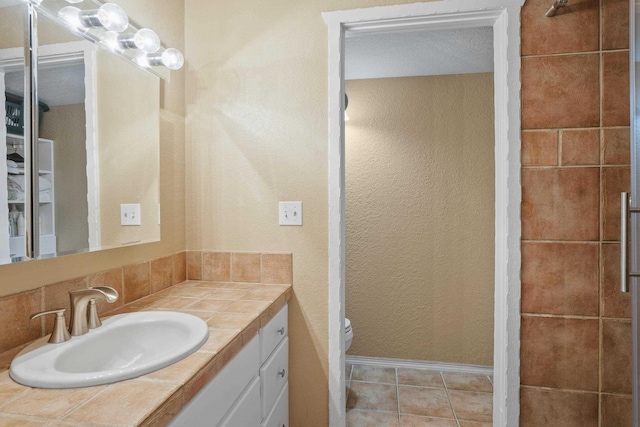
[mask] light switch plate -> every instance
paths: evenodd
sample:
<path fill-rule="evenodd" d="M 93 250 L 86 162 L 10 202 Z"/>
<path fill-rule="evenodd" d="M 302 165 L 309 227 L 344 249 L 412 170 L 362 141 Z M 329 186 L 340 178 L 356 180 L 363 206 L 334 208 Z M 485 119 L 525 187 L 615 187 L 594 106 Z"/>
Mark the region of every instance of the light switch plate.
<path fill-rule="evenodd" d="M 279 225 L 292 226 L 302 226 L 302 201 L 280 201 L 279 204 Z"/>
<path fill-rule="evenodd" d="M 141 219 L 140 204 L 121 204 L 121 225 L 126 226 L 141 226 Z"/>

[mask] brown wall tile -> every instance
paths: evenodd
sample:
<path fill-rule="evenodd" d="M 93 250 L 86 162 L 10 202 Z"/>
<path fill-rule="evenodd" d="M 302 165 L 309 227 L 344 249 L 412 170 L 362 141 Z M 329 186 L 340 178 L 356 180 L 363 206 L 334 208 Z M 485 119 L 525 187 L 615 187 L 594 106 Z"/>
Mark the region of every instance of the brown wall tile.
<path fill-rule="evenodd" d="M 561 165 L 598 165 L 600 161 L 600 133 L 599 129 L 588 129 L 584 130 L 565 130 L 560 133 L 561 139 Z"/>
<path fill-rule="evenodd" d="M 630 130 L 627 126 L 623 128 L 606 128 L 602 130 L 602 150 L 603 164 L 614 164 L 623 165 L 630 164 Z"/>
<path fill-rule="evenodd" d="M 268 284 L 292 284 L 292 254 L 262 254 L 261 258 L 262 282 Z"/>
<path fill-rule="evenodd" d="M 122 268 L 119 268 L 89 275 L 87 279 L 87 283 L 88 287 L 103 286 L 107 286 L 116 290 L 119 296 L 117 301 L 113 303 L 109 303 L 103 300 L 97 300 L 96 303 L 99 315 L 100 314 L 116 309 L 124 305 L 123 284 L 123 273 Z"/>
<path fill-rule="evenodd" d="M 181 252 L 173 255 L 173 284 L 181 283 L 187 279 L 186 270 L 186 252 Z"/>
<path fill-rule="evenodd" d="M 599 48 L 599 38 L 598 25 L 599 13 L 597 0 L 571 0 L 566 7 L 561 9 L 553 19 L 546 17 L 546 12 L 552 4 L 544 0 L 527 0 L 524 4 L 521 14 L 522 24 L 522 55 L 533 55 L 574 52 L 593 51 Z"/>
<path fill-rule="evenodd" d="M 186 272 L 188 280 L 202 280 L 202 261 L 203 253 L 199 251 L 188 251 L 186 254 Z"/>
<path fill-rule="evenodd" d="M 603 126 L 628 126 L 630 121 L 630 112 L 629 108 L 630 104 L 629 67 L 629 52 L 621 52 L 603 53 L 602 58 L 603 62 L 602 115 L 602 122 Z"/>
<path fill-rule="evenodd" d="M 129 303 L 150 294 L 149 261 L 123 267 L 124 279 L 124 304 Z"/>
<path fill-rule="evenodd" d="M 631 396 L 616 396 L 603 394 L 601 397 L 601 427 L 633 427 L 632 404 L 632 400 Z"/>
<path fill-rule="evenodd" d="M 203 255 L 203 280 L 216 281 L 231 281 L 231 253 L 213 252 L 205 252 Z"/>
<path fill-rule="evenodd" d="M 631 394 L 632 362 L 631 364 L 632 347 L 631 342 L 632 338 L 631 321 L 603 320 L 602 323 L 603 345 L 602 352 L 602 373 L 601 371 L 602 384 L 601 389 L 605 392 L 610 392 Z"/>
<path fill-rule="evenodd" d="M 602 257 L 601 280 L 601 315 L 607 317 L 618 317 L 631 318 L 631 294 L 620 292 L 619 282 L 620 274 L 620 246 L 617 242 L 610 244 L 602 244 L 601 257 Z"/>
<path fill-rule="evenodd" d="M 598 240 L 599 200 L 598 196 L 599 180 L 599 168 L 572 168 L 566 169 L 553 168 L 549 169 L 522 169 L 522 238 L 526 240 Z"/>
<path fill-rule="evenodd" d="M 521 75 L 522 81 L 522 129 L 538 129 L 568 127 L 591 127 L 599 125 L 599 54 L 583 54 L 577 55 L 523 58 Z M 618 85 L 612 85 L 612 94 Z"/>
<path fill-rule="evenodd" d="M 260 282 L 261 278 L 260 265 L 260 253 L 231 253 L 232 275 L 232 281 L 241 282 Z"/>
<path fill-rule="evenodd" d="M 608 167 L 602 169 L 602 230 L 603 240 L 620 240 L 620 193 L 626 191 L 630 191 L 630 168 L 626 167 Z"/>
<path fill-rule="evenodd" d="M 594 393 L 580 393 L 565 391 L 541 389 L 533 387 L 522 387 L 521 392 L 521 412 L 520 427 L 540 427 L 544 426 L 571 427 L 598 427 L 598 395 Z"/>
<path fill-rule="evenodd" d="M 629 2 L 624 0 L 602 0 L 602 50 L 621 49 L 629 49 Z"/>
<path fill-rule="evenodd" d="M 0 324 L 7 326 L 0 336 L 0 353 L 2 353 L 27 342 L 42 336 L 42 319 L 30 320 L 30 316 L 35 313 L 42 311 L 42 288 L 36 290 L 0 298 Z"/>
<path fill-rule="evenodd" d="M 530 166 L 540 166 L 549 165 L 554 166 L 558 164 L 558 131 L 522 131 L 522 164 Z"/>
<path fill-rule="evenodd" d="M 171 286 L 173 281 L 173 262 L 172 255 L 158 259 L 150 261 L 150 280 L 151 294 L 167 288 Z"/>
<path fill-rule="evenodd" d="M 522 243 L 522 311 L 526 313 L 578 315 L 598 316 L 598 292 L 599 274 L 598 262 L 599 248 L 597 243 Z"/>
<path fill-rule="evenodd" d="M 521 384 L 526 385 L 596 391 L 598 386 L 598 319 L 573 319 L 523 316 L 521 332 Z"/>

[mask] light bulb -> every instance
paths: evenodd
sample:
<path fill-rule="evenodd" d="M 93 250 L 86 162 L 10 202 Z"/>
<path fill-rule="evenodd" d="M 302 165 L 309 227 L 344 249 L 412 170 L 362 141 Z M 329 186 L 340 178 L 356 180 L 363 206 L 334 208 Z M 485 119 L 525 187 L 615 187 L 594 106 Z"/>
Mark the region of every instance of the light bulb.
<path fill-rule="evenodd" d="M 124 10 L 119 6 L 113 3 L 105 3 L 99 8 L 97 13 L 99 21 L 106 30 L 118 32 L 124 31 L 128 26 L 128 18 Z"/>
<path fill-rule="evenodd" d="M 70 25 L 76 28 L 82 27 L 81 21 L 79 17 L 80 12 L 81 12 L 79 8 L 72 6 L 65 6 L 59 10 L 58 15 L 61 18 Z"/>
<path fill-rule="evenodd" d="M 119 35 L 118 38 L 119 45 L 124 48 L 134 49 L 135 48 L 139 49 L 147 53 L 155 53 L 160 47 L 160 40 L 157 34 L 152 30 L 145 28 L 139 30 L 134 34 L 127 34 Z"/>
<path fill-rule="evenodd" d="M 162 54 L 162 64 L 168 68 L 172 70 L 178 70 L 183 66 L 184 62 L 184 58 L 182 54 L 178 49 L 172 48 L 167 48 Z"/>
<path fill-rule="evenodd" d="M 65 0 L 69 3 L 73 3 L 72 4 L 76 3 L 80 3 L 84 1 L 82 0 Z"/>
<path fill-rule="evenodd" d="M 168 48 L 162 52 L 158 52 L 153 54 L 147 55 L 146 56 L 147 65 L 151 65 L 156 66 L 163 65 L 171 70 L 175 70 L 179 69 L 183 66 L 184 62 L 184 58 L 182 54 L 178 49 L 172 48 Z"/>
<path fill-rule="evenodd" d="M 96 10 L 88 10 L 80 11 L 79 16 L 82 25 L 86 27 L 102 27 L 108 31 L 113 31 L 118 33 L 124 31 L 128 26 L 128 18 L 124 10 L 119 6 L 113 3 L 106 3 Z"/>

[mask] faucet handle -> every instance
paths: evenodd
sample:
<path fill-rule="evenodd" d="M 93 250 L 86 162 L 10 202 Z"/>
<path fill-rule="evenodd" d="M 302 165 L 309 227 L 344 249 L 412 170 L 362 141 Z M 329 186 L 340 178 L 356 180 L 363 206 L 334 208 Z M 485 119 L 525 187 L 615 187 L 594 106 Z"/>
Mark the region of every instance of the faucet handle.
<path fill-rule="evenodd" d="M 66 309 L 62 308 L 61 309 L 57 309 L 45 311 L 33 314 L 30 317 L 31 320 L 46 315 L 52 314 L 56 314 L 56 317 L 54 319 L 53 330 L 48 343 L 61 343 L 66 341 L 70 339 L 71 337 L 66 327 L 65 322 L 65 318 L 64 313 Z"/>

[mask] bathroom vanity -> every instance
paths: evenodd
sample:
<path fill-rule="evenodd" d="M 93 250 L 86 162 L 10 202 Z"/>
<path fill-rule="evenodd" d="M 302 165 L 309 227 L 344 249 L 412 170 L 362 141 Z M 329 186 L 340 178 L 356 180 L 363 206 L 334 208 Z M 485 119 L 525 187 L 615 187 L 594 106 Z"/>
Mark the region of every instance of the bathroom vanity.
<path fill-rule="evenodd" d="M 288 312 L 286 304 L 251 340 L 219 373 L 188 402 L 169 425 L 173 427 L 186 427 L 206 425 L 230 427 L 245 426 L 288 427 L 288 349 L 287 324 Z"/>
<path fill-rule="evenodd" d="M 105 315 L 148 310 L 172 310 L 196 315 L 206 320 L 209 327 L 209 338 L 199 350 L 177 363 L 140 377 L 107 385 L 72 389 L 40 389 L 23 386 L 12 381 L 6 369 L 10 360 L 6 353 L 0 357 L 0 423 L 25 423 L 38 421 L 44 424 L 89 423 L 96 426 L 118 425 L 133 426 L 193 426 L 197 425 L 220 426 L 288 427 L 288 346 L 287 303 L 292 293 L 290 285 L 273 285 L 187 281 L 133 302 Z"/>

